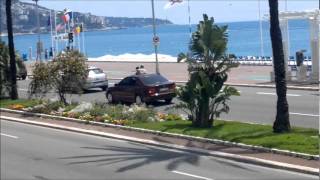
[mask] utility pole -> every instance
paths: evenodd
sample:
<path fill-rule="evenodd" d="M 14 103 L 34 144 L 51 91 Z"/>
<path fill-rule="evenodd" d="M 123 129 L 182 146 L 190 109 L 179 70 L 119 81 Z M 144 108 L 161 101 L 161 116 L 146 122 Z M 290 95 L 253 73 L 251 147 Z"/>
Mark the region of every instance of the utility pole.
<path fill-rule="evenodd" d="M 155 52 L 156 64 L 156 73 L 159 74 L 160 74 L 159 69 L 158 56 L 158 52 L 157 48 L 159 41 L 159 39 L 156 35 L 156 28 L 155 19 L 154 4 L 154 0 L 151 0 L 152 10 L 153 26 L 153 40 Z"/>
<path fill-rule="evenodd" d="M 33 0 L 31 1 L 35 1 L 36 5 L 37 21 L 37 31 L 38 37 L 37 48 L 37 52 L 36 61 L 41 61 L 41 56 L 42 46 L 40 38 L 40 23 L 39 14 L 38 1 L 40 0 Z"/>

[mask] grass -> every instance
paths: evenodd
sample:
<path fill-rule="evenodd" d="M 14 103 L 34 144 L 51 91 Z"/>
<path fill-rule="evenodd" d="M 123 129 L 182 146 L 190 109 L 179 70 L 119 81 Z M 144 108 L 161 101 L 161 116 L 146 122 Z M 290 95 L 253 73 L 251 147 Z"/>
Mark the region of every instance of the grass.
<path fill-rule="evenodd" d="M 232 121 L 226 121 L 216 120 L 213 128 L 198 128 L 192 127 L 190 121 L 183 121 L 178 121 L 150 122 L 137 121 L 129 126 L 153 130 L 194 136 L 207 138 L 224 140 L 252 145 L 262 146 L 264 147 L 281 149 L 310 154 L 317 155 L 319 154 L 319 135 L 317 129 L 310 129 L 293 127 L 290 133 L 277 134 L 272 132 L 272 126 L 266 125 L 251 124 Z M 39 100 L 30 100 L 20 99 L 16 100 L 4 99 L 0 99 L 0 108 L 7 107 L 13 104 L 20 104 L 26 107 L 33 106 L 39 104 Z M 67 108 L 71 109 L 76 105 L 74 105 Z"/>
<path fill-rule="evenodd" d="M 226 121 L 216 120 L 213 128 L 209 128 L 205 129 L 192 127 L 190 121 L 171 121 L 151 123 L 135 123 L 130 126 L 136 127 L 160 131 L 201 137 L 213 139 L 217 139 L 241 143 L 266 147 L 270 148 L 274 148 L 293 151 L 297 152 L 310 154 L 317 155 L 319 154 L 319 139 L 318 130 L 314 129 L 300 128 L 292 128 L 291 133 L 286 133 L 278 134 L 272 132 L 272 126 L 266 125 L 260 125 L 236 122 L 230 121 Z"/>
<path fill-rule="evenodd" d="M 8 99 L 0 99 L 0 108 L 5 108 L 11 105 L 16 104 L 20 104 L 24 106 L 25 107 L 29 107 L 34 106 L 38 104 L 39 104 L 40 101 L 39 100 L 35 100 L 21 99 L 14 100 Z"/>

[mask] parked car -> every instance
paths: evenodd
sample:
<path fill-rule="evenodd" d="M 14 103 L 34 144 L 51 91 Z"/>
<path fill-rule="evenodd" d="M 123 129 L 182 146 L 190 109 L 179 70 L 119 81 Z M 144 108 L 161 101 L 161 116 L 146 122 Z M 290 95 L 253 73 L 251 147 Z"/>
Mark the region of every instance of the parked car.
<path fill-rule="evenodd" d="M 138 104 L 147 103 L 153 102 L 159 100 L 165 100 L 166 103 L 170 103 L 175 96 L 175 90 L 176 86 L 174 82 L 169 82 L 166 78 L 159 74 L 142 74 L 136 75 L 129 76 L 125 78 L 118 83 L 113 87 L 109 87 L 106 92 L 106 96 L 109 103 L 118 102 L 118 101 L 125 102 L 129 102 Z"/>
<path fill-rule="evenodd" d="M 103 71 L 102 69 L 96 67 L 92 67 L 92 66 L 88 68 L 88 76 L 85 85 L 84 84 L 84 89 L 87 90 L 91 88 L 101 88 L 104 92 L 108 87 L 108 83 L 107 76 Z"/>

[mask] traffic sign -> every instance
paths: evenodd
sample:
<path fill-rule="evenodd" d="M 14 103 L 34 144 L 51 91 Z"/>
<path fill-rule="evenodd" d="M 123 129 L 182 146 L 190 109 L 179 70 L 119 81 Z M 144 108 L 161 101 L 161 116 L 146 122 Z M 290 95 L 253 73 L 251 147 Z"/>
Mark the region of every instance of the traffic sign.
<path fill-rule="evenodd" d="M 154 45 L 158 45 L 160 41 L 159 37 L 158 36 L 154 36 L 153 39 L 153 43 Z"/>

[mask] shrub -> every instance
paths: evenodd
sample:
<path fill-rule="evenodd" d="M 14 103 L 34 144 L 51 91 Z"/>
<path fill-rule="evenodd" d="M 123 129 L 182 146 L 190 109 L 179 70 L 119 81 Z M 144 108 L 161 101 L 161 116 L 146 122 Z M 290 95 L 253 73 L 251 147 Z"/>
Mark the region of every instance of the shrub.
<path fill-rule="evenodd" d="M 98 116 L 102 117 L 106 112 L 106 108 L 105 105 L 103 105 L 95 104 L 93 108 L 89 111 L 90 115 L 95 117 Z"/>
<path fill-rule="evenodd" d="M 48 91 L 53 89 L 58 95 L 62 103 L 67 104 L 66 97 L 66 93 L 71 90 L 74 92 L 81 94 L 87 76 L 88 70 L 87 72 L 86 58 L 80 52 L 71 50 L 65 53 L 61 53 L 51 62 L 46 63 L 41 62 L 35 64 L 33 71 L 33 78 L 29 86 L 29 96 L 38 95 L 44 96 Z"/>
<path fill-rule="evenodd" d="M 57 111 L 60 107 L 63 108 L 65 107 L 65 105 L 59 101 L 54 101 L 56 102 L 50 102 L 47 104 L 47 108 L 51 111 Z"/>
<path fill-rule="evenodd" d="M 150 117 L 154 119 L 155 119 L 155 115 L 156 115 L 155 111 L 152 109 L 143 109 L 141 110 L 140 110 L 132 112 L 131 117 L 130 115 L 131 120 L 135 121 L 144 122 L 153 121 L 150 118 Z"/>
<path fill-rule="evenodd" d="M 4 41 L 0 40 L 0 86 L 0 99 L 9 97 L 9 93 L 11 88 L 10 77 L 11 79 L 10 72 L 10 64 L 9 49 L 7 45 L 6 45 Z M 20 57 L 18 52 L 16 50 L 15 54 L 16 64 L 17 73 L 17 77 L 22 76 L 20 75 L 26 76 L 26 68 L 21 57 Z"/>
<path fill-rule="evenodd" d="M 118 104 L 119 105 L 111 106 L 107 106 L 106 109 L 106 113 L 113 119 L 128 119 L 129 117 L 128 107 L 126 106 L 125 106 Z"/>
<path fill-rule="evenodd" d="M 184 119 L 179 115 L 175 114 L 174 114 L 168 114 L 165 118 L 164 120 L 169 121 L 180 121 Z"/>

